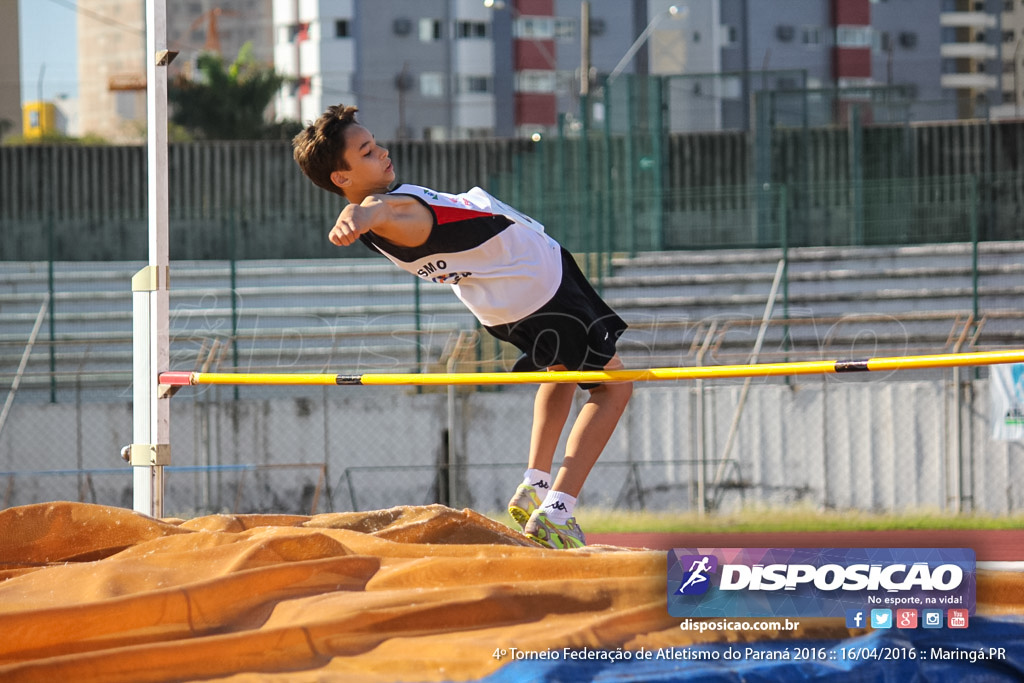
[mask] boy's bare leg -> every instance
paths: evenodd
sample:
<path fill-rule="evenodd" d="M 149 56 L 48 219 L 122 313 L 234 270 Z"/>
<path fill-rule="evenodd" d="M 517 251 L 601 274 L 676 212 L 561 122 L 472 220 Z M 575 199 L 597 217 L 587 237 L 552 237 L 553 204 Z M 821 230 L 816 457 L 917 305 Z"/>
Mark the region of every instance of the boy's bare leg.
<path fill-rule="evenodd" d="M 562 492 L 577 498 L 587 477 L 611 436 L 630 398 L 632 391 L 632 382 L 602 384 L 590 390 L 591 397 L 582 408 L 572 427 L 566 447 L 566 453 L 551 490 Z M 624 366 L 617 354 L 605 367 L 606 371 L 620 369 Z"/>
<path fill-rule="evenodd" d="M 576 385 L 551 383 L 539 385 L 535 399 L 528 467 L 545 472 L 551 472 L 552 464 L 555 451 L 572 406 Z M 566 369 L 559 366 L 550 369 Z"/>

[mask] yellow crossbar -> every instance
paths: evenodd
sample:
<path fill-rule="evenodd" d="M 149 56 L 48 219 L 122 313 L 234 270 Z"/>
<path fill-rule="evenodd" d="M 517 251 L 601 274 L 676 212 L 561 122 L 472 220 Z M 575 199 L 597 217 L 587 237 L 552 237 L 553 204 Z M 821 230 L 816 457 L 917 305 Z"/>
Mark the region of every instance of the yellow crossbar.
<path fill-rule="evenodd" d="M 872 371 L 891 371 L 951 367 L 976 366 L 1024 362 L 1024 349 L 931 355 L 887 357 L 858 360 L 830 360 L 712 366 L 588 371 L 492 372 L 466 373 L 370 373 L 354 375 L 337 374 L 166 372 L 160 374 L 160 384 L 174 386 L 197 385 L 353 385 L 376 386 L 491 385 L 505 384 L 636 382 L 823 374 Z"/>

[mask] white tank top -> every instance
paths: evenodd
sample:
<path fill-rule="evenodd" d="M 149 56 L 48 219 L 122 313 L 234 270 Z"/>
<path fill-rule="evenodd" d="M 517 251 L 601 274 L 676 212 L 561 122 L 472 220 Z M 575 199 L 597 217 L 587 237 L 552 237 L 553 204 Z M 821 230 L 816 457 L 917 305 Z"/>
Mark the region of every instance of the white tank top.
<path fill-rule="evenodd" d="M 398 246 L 372 233 L 363 234 L 360 239 L 400 267 L 425 280 L 451 285 L 455 293 L 483 325 L 490 326 L 515 322 L 536 311 L 556 293 L 562 277 L 561 246 L 545 233 L 543 225 L 509 206 L 477 187 L 463 194 L 449 194 L 410 184 L 401 184 L 388 194 L 413 196 L 430 209 L 434 216 L 434 224 L 425 244 L 411 248 Z"/>

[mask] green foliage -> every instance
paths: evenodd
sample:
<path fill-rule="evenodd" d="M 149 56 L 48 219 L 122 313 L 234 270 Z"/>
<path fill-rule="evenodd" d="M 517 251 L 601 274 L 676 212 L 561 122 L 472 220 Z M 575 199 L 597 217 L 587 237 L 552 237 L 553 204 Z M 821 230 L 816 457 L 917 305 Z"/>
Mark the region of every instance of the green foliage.
<path fill-rule="evenodd" d="M 710 514 L 702 518 L 694 512 L 650 512 L 598 509 L 579 510 L 581 522 L 586 530 L 594 533 L 699 531 L 704 532 L 757 532 L 848 531 L 918 529 L 1019 529 L 1024 520 L 1020 513 L 1000 516 L 963 514 L 959 515 L 936 510 L 910 510 L 898 513 L 878 514 L 855 510 L 825 511 L 809 507 L 797 506 L 789 508 L 753 508 L 729 514 Z"/>
<path fill-rule="evenodd" d="M 259 64 L 251 57 L 251 45 L 246 43 L 233 63 L 225 64 L 223 58 L 213 53 L 202 53 L 196 61 L 200 76 L 193 80 L 181 78 L 170 84 L 167 96 L 172 107 L 170 121 L 194 139 L 226 140 L 279 139 L 286 124 L 266 122 L 265 113 L 274 96 L 285 80 L 270 67 Z"/>
<path fill-rule="evenodd" d="M 101 146 L 109 144 L 108 140 L 96 134 L 90 134 L 80 137 L 76 137 L 54 132 L 45 134 L 40 137 L 34 137 L 30 138 L 23 135 L 11 136 L 3 138 L 3 145 L 8 146 L 43 145 L 58 145 Z"/>
<path fill-rule="evenodd" d="M 623 533 L 736 532 L 800 532 L 932 529 L 1020 529 L 1024 524 L 1024 516 L 1020 513 L 997 516 L 974 514 L 956 514 L 935 510 L 910 510 L 898 513 L 878 514 L 855 510 L 827 511 L 805 506 L 782 508 L 755 507 L 732 513 L 722 514 L 710 513 L 702 518 L 692 511 L 644 511 L 581 507 L 577 511 L 577 516 L 586 531 L 592 533 Z M 488 514 L 492 519 L 512 526 L 512 519 L 504 511 Z"/>

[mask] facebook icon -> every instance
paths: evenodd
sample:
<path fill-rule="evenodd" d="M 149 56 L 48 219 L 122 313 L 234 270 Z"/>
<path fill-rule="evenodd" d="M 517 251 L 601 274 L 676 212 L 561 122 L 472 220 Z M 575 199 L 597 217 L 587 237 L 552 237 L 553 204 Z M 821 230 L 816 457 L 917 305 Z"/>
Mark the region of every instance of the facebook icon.
<path fill-rule="evenodd" d="M 865 610 L 861 609 L 846 609 L 846 628 L 861 628 L 865 627 Z"/>

